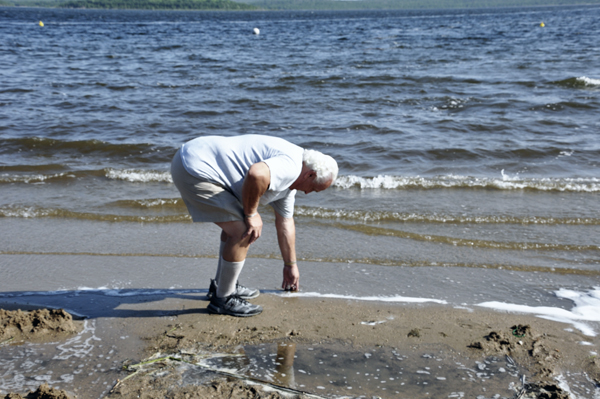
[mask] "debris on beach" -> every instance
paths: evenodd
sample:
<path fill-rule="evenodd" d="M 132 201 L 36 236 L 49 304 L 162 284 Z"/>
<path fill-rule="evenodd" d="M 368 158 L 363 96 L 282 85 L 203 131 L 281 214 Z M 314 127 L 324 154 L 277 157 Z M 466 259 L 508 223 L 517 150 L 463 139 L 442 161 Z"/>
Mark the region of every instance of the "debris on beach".
<path fill-rule="evenodd" d="M 532 371 L 539 376 L 548 377 L 554 374 L 553 367 L 561 357 L 559 349 L 552 349 L 551 345 L 546 338 L 546 334 L 534 334 L 528 325 L 513 326 L 509 329 L 510 333 L 501 331 L 491 331 L 488 335 L 484 336 L 484 340 L 476 341 L 467 346 L 470 348 L 481 350 L 488 354 L 494 354 L 501 353 L 510 356 L 519 360 L 523 363 L 533 363 L 535 367 Z"/>
<path fill-rule="evenodd" d="M 420 330 L 417 328 L 412 328 L 407 335 L 409 337 L 419 338 L 421 335 Z"/>
<path fill-rule="evenodd" d="M 170 396 L 190 398 L 225 398 L 288 399 L 323 399 L 322 397 L 306 392 L 275 384 L 271 382 L 235 373 L 229 370 L 216 369 L 203 362 L 203 360 L 225 357 L 244 356 L 230 353 L 192 353 L 188 351 L 181 351 L 177 354 L 167 355 L 157 353 L 140 363 L 123 365 L 125 370 L 133 373 L 117 382 L 110 392 L 108 398 L 138 398 L 142 392 L 151 393 L 155 398 L 163 397 L 168 392 Z M 200 372 L 204 374 L 203 378 L 198 379 L 196 384 L 185 385 L 180 382 L 174 384 L 170 379 L 181 379 L 180 374 L 174 371 L 182 367 L 196 368 L 196 378 Z"/>
<path fill-rule="evenodd" d="M 546 334 L 535 334 L 529 325 L 516 325 L 509 328 L 510 333 L 501 331 L 492 331 L 481 340 L 471 343 L 468 347 L 472 349 L 481 350 L 486 354 L 501 353 L 505 355 L 510 363 L 516 366 L 515 359 L 520 363 L 530 365 L 530 370 L 533 374 L 534 381 L 525 383 L 525 375 L 521 375 L 521 386 L 513 399 L 570 399 L 569 393 L 560 387 L 553 379 L 558 373 L 554 368 L 561 356 L 558 349 L 552 349 L 546 338 Z"/>
<path fill-rule="evenodd" d="M 513 399 L 571 399 L 570 395 L 566 392 L 558 385 L 554 383 L 544 382 L 537 383 L 524 383 L 520 390 Z"/>
<path fill-rule="evenodd" d="M 380 324 L 381 324 L 386 322 L 386 320 L 377 321 L 373 320 L 371 321 L 362 321 L 361 324 L 364 325 L 374 326 Z"/>

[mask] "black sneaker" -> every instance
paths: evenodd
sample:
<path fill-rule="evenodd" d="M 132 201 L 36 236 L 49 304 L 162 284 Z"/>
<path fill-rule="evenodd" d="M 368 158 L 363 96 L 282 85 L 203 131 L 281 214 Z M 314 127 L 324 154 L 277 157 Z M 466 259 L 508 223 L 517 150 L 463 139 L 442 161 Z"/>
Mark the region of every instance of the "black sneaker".
<path fill-rule="evenodd" d="M 260 291 L 257 289 L 253 289 L 246 287 L 238 283 L 237 281 L 236 286 L 236 291 L 232 294 L 246 300 L 250 299 L 254 299 L 260 295 Z M 209 290 L 207 294 L 208 299 L 211 299 L 216 296 L 217 290 L 217 285 L 215 280 L 211 279 Z"/>
<path fill-rule="evenodd" d="M 220 298 L 214 295 L 211 300 L 207 308 L 208 312 L 214 314 L 220 314 L 241 317 L 248 317 L 257 315 L 261 313 L 263 309 L 258 305 L 254 305 L 239 297 L 234 295 L 229 296 L 224 298 Z"/>

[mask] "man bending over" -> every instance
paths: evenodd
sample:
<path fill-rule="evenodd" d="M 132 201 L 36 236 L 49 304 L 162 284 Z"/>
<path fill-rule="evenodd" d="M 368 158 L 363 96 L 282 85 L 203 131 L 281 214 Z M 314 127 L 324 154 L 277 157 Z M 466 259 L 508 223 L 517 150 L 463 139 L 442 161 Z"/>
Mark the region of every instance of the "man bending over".
<path fill-rule="evenodd" d="M 239 284 L 238 279 L 244 265 L 249 246 L 260 237 L 263 224 L 258 209 L 259 204 L 270 204 L 275 211 L 275 222 L 279 246 L 284 261 L 282 289 L 299 290 L 299 276 L 295 248 L 295 226 L 293 218 L 294 204 L 296 189 L 307 193 L 326 190 L 338 176 L 338 165 L 332 157 L 313 150 L 306 150 L 281 138 L 259 135 L 243 135 L 234 137 L 208 136 L 198 138 L 185 143 L 174 156 L 171 167 L 172 177 L 194 222 L 213 222 L 221 228 L 220 254 L 215 279 L 210 282 L 208 311 L 212 313 L 246 317 L 262 313 L 262 307 L 246 301 L 259 296 L 259 290 L 245 287 Z"/>

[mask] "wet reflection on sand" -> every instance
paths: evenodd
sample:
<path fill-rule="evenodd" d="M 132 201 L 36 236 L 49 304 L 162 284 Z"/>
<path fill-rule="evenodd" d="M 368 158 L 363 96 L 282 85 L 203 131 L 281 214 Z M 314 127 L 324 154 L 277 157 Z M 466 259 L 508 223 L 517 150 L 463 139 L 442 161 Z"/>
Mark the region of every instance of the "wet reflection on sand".
<path fill-rule="evenodd" d="M 520 373 L 518 366 L 498 357 L 492 357 L 468 362 L 448 348 L 436 347 L 427 348 L 427 352 L 419 351 L 401 352 L 395 349 L 379 347 L 359 350 L 348 346 L 337 344 L 307 345 L 287 342 L 242 347 L 245 355 L 241 358 L 217 358 L 207 361 L 212 368 L 231 370 L 237 366 L 236 372 L 257 380 L 261 380 L 279 386 L 327 396 L 331 395 L 352 397 L 369 396 L 389 397 L 401 394 L 416 397 L 458 397 L 511 398 L 518 387 Z"/>
<path fill-rule="evenodd" d="M 277 346 L 277 352 L 275 366 L 276 364 L 275 371 L 273 375 L 273 382 L 276 384 L 285 386 L 291 388 L 296 388 L 296 384 L 294 372 L 294 358 L 296 350 L 296 343 L 279 343 Z"/>

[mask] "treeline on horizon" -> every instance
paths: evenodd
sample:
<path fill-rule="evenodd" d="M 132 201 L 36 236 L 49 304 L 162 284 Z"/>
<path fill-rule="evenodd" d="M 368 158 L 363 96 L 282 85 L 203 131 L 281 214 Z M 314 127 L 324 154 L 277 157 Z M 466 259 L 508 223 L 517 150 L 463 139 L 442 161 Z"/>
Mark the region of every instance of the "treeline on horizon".
<path fill-rule="evenodd" d="M 139 9 L 162 10 L 253 10 L 258 9 L 254 5 L 226 0 L 72 0 L 64 2 L 58 3 L 56 7 L 67 8 L 82 8 L 105 9 Z"/>
<path fill-rule="evenodd" d="M 600 0 L 241 0 L 237 1 L 227 0 L 66 0 L 0 0 L 0 5 L 7 6 L 21 6 L 100 9 L 179 10 L 343 10 L 408 9 L 459 9 L 538 6 L 569 5 L 591 5 L 600 4 Z"/>
<path fill-rule="evenodd" d="M 19 0 L 15 1 L 5 0 L 0 0 L 0 5 L 63 8 L 92 9 L 112 9 L 143 10 L 249 10 L 255 10 L 258 8 L 251 4 L 229 0 L 70 0 L 66 1 L 58 0 Z"/>

